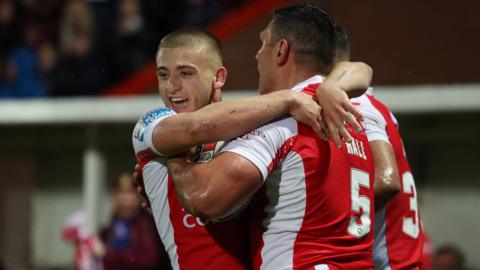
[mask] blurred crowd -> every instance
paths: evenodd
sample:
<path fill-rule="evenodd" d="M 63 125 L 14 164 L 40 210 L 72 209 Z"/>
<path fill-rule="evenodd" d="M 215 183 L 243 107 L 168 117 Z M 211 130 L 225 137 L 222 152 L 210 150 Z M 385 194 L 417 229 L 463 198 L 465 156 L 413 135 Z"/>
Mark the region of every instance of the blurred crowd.
<path fill-rule="evenodd" d="M 77 0 L 0 0 L 0 98 L 95 95 L 101 94 L 106 87 L 121 80 L 136 70 L 149 60 L 153 59 L 159 41 L 164 34 L 183 26 L 205 26 L 221 16 L 225 11 L 236 7 L 247 0 Z"/>

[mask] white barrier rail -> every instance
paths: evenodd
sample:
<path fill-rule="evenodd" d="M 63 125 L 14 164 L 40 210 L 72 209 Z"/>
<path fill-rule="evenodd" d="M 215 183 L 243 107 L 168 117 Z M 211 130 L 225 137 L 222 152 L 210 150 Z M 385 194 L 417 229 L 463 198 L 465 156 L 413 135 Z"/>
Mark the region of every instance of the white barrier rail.
<path fill-rule="evenodd" d="M 144 113 L 163 104 L 159 97 L 154 95 L 147 96 L 121 97 L 62 98 L 14 100 L 0 100 L 0 125 L 17 124 L 70 124 L 93 123 L 111 123 L 134 122 Z M 395 113 L 420 113 L 474 111 L 480 110 L 480 84 L 467 85 L 436 85 L 414 86 L 390 86 L 376 87 L 375 96 L 386 103 Z M 248 90 L 244 91 L 224 91 L 224 99 L 228 99 L 256 95 L 256 91 Z"/>

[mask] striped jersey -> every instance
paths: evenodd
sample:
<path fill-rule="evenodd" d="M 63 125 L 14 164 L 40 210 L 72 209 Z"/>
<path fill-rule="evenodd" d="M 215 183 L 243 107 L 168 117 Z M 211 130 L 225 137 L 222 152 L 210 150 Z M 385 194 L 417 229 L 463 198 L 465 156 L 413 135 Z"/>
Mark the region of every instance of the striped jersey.
<path fill-rule="evenodd" d="M 399 172 L 401 184 L 401 190 L 384 208 L 377 212 L 375 216 L 374 253 L 373 253 L 375 269 L 389 270 L 404 269 L 420 269 L 422 264 L 421 261 L 424 242 L 423 231 L 417 201 L 417 193 L 414 180 L 404 149 L 402 139 L 399 132 L 397 120 L 387 107 L 373 96 L 373 91 L 370 87 L 366 94 L 352 100 L 353 104 L 359 107 L 364 116 L 364 124 L 367 136 L 369 141 L 381 140 L 390 143 L 394 151 Z"/>
<path fill-rule="evenodd" d="M 253 163 L 260 170 L 265 183 L 252 200 L 250 228 L 251 249 L 254 269 L 372 269 L 373 209 L 373 180 L 374 175 L 373 160 L 365 134 L 357 134 L 350 129 L 355 141 L 338 149 L 334 143 L 321 140 L 310 128 L 298 122 L 291 117 L 287 117 L 263 126 L 228 143 L 222 150 L 239 154 Z M 295 86 L 292 90 L 313 94 L 316 88 L 324 79 L 320 76 L 315 76 Z"/>

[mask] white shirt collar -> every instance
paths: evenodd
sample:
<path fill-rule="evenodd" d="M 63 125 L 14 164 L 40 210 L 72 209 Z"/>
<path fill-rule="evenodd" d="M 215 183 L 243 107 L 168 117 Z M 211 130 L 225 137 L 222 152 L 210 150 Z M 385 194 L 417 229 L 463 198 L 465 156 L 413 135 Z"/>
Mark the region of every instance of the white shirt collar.
<path fill-rule="evenodd" d="M 299 92 L 309 85 L 312 84 L 321 83 L 326 79 L 322 76 L 320 75 L 316 75 L 311 77 L 310 78 L 295 85 L 292 89 L 292 91 Z"/>
<path fill-rule="evenodd" d="M 292 91 L 299 92 L 309 85 L 311 84 L 322 83 L 325 79 L 326 78 L 320 75 L 316 75 L 311 77 L 310 78 L 297 84 L 291 89 Z M 374 95 L 374 91 L 373 87 L 368 87 L 365 93 L 366 94 L 372 96 Z"/>

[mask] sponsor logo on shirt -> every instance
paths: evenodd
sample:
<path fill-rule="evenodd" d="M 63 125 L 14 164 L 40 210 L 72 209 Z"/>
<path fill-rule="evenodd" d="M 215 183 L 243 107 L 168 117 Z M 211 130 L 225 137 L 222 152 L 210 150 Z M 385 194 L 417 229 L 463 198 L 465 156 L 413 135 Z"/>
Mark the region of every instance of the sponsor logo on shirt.
<path fill-rule="evenodd" d="M 145 127 L 152 123 L 155 120 L 161 117 L 174 114 L 174 113 L 171 109 L 167 108 L 159 108 L 154 110 L 153 110 L 148 113 L 142 118 L 142 122 Z"/>
<path fill-rule="evenodd" d="M 188 213 L 186 213 L 183 218 L 183 223 L 186 228 L 190 229 L 194 228 L 198 226 L 202 226 L 200 227 L 206 226 L 209 222 L 209 220 L 204 218 L 196 217 Z"/>
<path fill-rule="evenodd" d="M 254 130 L 250 132 L 245 134 L 239 138 L 241 138 L 247 140 L 252 139 L 256 137 L 261 137 L 265 138 L 266 136 L 263 131 L 259 130 Z"/>
<path fill-rule="evenodd" d="M 174 113 L 171 109 L 167 108 L 160 108 L 153 110 L 144 115 L 137 123 L 137 124 L 134 129 L 133 136 L 136 139 L 142 142 L 144 141 L 144 134 L 145 128 L 149 125 L 155 120 L 157 119 L 165 116 L 174 114 Z"/>

